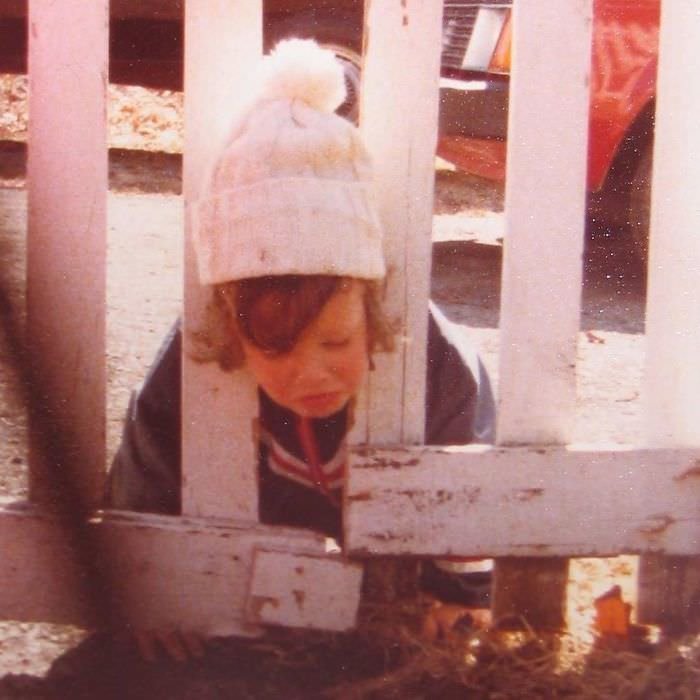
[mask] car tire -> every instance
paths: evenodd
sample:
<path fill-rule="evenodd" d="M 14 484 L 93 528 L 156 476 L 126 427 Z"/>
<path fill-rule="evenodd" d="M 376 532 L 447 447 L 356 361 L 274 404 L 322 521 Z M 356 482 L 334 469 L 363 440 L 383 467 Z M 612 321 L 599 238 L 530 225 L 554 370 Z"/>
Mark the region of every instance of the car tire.
<path fill-rule="evenodd" d="M 651 182 L 652 176 L 653 142 L 651 140 L 643 146 L 632 180 L 629 197 L 629 206 L 628 213 L 629 231 L 635 255 L 641 263 L 646 263 L 648 258 L 651 199 Z"/>
<path fill-rule="evenodd" d="M 357 124 L 359 120 L 359 95 L 361 75 L 361 17 L 342 17 L 328 18 L 300 15 L 286 21 L 275 24 L 267 36 L 266 45 L 267 51 L 278 41 L 287 37 L 313 38 L 323 47 L 333 51 L 343 67 L 347 91 L 347 98 L 336 110 L 338 114 Z"/>
<path fill-rule="evenodd" d="M 341 116 L 347 119 L 355 124 L 359 124 L 359 108 L 361 77 L 361 56 L 351 48 L 337 44 L 324 44 L 321 45 L 333 51 L 343 67 L 346 87 L 346 98 L 336 111 Z"/>

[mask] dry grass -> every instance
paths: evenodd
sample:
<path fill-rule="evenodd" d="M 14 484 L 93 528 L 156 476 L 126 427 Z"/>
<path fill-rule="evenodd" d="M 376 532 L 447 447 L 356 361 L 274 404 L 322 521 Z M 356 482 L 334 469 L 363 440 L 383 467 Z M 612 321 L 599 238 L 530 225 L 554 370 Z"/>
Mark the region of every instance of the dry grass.
<path fill-rule="evenodd" d="M 430 698 L 485 698 L 503 700 L 545 698 L 689 700 L 700 697 L 700 637 L 647 644 L 635 650 L 608 650 L 587 646 L 568 634 L 537 635 L 524 621 L 520 631 L 456 630 L 448 639 L 429 643 L 420 634 L 423 606 L 414 600 L 388 605 L 364 605 L 359 628 L 351 636 L 283 631 L 259 646 L 262 669 L 270 662 L 286 677 L 319 677 L 307 687 L 311 696 L 334 700 L 356 700 Z M 264 688 L 274 697 L 275 688 L 268 684 Z"/>
<path fill-rule="evenodd" d="M 137 86 L 123 86 L 110 84 L 108 92 L 108 107 L 109 147 L 171 153 L 182 153 L 184 128 L 183 123 L 183 93 L 166 90 L 152 90 Z M 0 140 L 26 141 L 28 125 L 27 99 L 28 95 L 27 78 L 23 75 L 0 74 Z"/>

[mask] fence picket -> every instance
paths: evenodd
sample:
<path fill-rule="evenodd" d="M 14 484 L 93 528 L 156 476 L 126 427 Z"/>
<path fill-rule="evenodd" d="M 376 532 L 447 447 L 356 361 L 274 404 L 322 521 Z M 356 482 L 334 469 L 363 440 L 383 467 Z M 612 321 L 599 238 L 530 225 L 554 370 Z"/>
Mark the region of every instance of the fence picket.
<path fill-rule="evenodd" d="M 62 440 L 60 450 L 85 506 L 96 505 L 101 497 L 105 458 L 105 299 L 107 163 L 106 128 L 107 42 L 108 0 L 51 2 L 32 0 L 29 5 L 29 143 L 27 168 L 28 211 L 27 274 L 27 332 L 34 377 L 42 405 Z M 30 462 L 30 493 L 33 501 L 52 502 L 52 478 L 46 473 L 56 465 L 46 464 L 37 445 L 46 425 L 34 413 L 31 421 Z"/>
<path fill-rule="evenodd" d="M 645 402 L 648 441 L 653 446 L 700 446 L 700 426 L 697 419 L 697 402 L 700 395 L 700 366 L 697 359 L 700 348 L 700 239 L 700 210 L 697 206 L 697 184 L 700 179 L 700 136 L 696 127 L 700 109 L 700 87 L 687 57 L 700 39 L 700 18 L 695 2 L 662 2 L 658 74 L 647 300 Z M 675 558 L 643 557 L 640 567 L 639 616 L 646 621 L 683 625 L 700 620 L 700 558 Z"/>
<path fill-rule="evenodd" d="M 429 284 L 435 150 L 437 129 L 441 15 L 440 3 L 387 3 L 369 2 L 368 28 L 361 103 L 361 127 L 365 141 L 374 161 L 379 207 L 385 234 L 385 252 L 389 271 L 386 307 L 389 317 L 396 320 L 401 330 L 397 351 L 390 355 L 380 354 L 375 357 L 376 370 L 370 377 L 368 438 L 375 443 L 422 443 L 425 417 L 424 403 L 427 332 L 427 304 Z"/>
<path fill-rule="evenodd" d="M 510 93 L 506 194 L 507 235 L 504 249 L 500 348 L 498 439 L 499 444 L 535 443 L 560 445 L 567 442 L 576 399 L 575 374 L 576 340 L 579 327 L 586 181 L 586 162 L 592 8 L 591 0 L 560 3 L 515 3 L 513 63 Z"/>
<path fill-rule="evenodd" d="M 245 371 L 226 374 L 211 364 L 203 365 L 191 360 L 185 350 L 183 380 L 183 511 L 187 515 L 225 517 L 257 521 L 256 449 L 253 438 L 253 420 L 257 413 L 257 395 L 252 381 Z M 214 153 L 226 136 L 241 88 L 262 51 L 262 0 L 244 0 L 235 3 L 217 0 L 213 2 L 191 2 L 186 4 L 185 149 L 183 189 L 187 214 L 201 187 Z M 207 297 L 198 281 L 189 228 L 191 218 L 186 214 L 185 307 L 185 333 L 197 329 Z"/>

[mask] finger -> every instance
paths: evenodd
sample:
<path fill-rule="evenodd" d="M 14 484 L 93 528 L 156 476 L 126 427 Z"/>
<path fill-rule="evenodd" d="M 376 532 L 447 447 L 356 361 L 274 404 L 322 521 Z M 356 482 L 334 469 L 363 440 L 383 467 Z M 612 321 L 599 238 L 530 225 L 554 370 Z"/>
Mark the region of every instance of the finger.
<path fill-rule="evenodd" d="M 425 640 L 432 642 L 434 642 L 438 639 L 439 630 L 437 622 L 433 613 L 429 612 L 424 616 L 421 634 Z"/>
<path fill-rule="evenodd" d="M 481 629 L 487 629 L 491 627 L 493 621 L 491 609 L 483 609 L 477 608 L 471 610 L 470 614 L 472 618 L 474 627 Z"/>
<path fill-rule="evenodd" d="M 470 610 L 464 606 L 453 604 L 445 604 L 434 610 L 434 615 L 440 628 L 444 631 L 452 629 L 458 621 L 470 614 Z"/>

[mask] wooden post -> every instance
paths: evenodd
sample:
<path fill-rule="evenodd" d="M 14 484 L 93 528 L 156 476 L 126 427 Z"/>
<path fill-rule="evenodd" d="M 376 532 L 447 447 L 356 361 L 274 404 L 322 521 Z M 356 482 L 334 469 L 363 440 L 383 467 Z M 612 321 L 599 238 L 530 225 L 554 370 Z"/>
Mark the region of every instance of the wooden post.
<path fill-rule="evenodd" d="M 577 0 L 564 3 L 515 3 L 513 11 L 514 34 L 513 61 L 510 94 L 506 194 L 507 235 L 505 244 L 501 315 L 501 344 L 497 443 L 502 444 L 565 444 L 568 440 L 576 399 L 575 370 L 576 340 L 579 327 L 585 200 L 592 10 L 592 0 Z M 536 563 L 515 558 L 497 561 L 493 604 L 495 618 L 524 613 L 532 624 L 544 627 L 563 627 L 568 561 L 543 558 Z M 527 567 L 528 577 L 519 573 Z"/>
<path fill-rule="evenodd" d="M 206 291 L 199 285 L 190 231 L 190 211 L 206 178 L 213 157 L 230 128 L 241 89 L 262 52 L 262 0 L 201 0 L 186 3 L 185 120 L 184 195 L 186 211 L 185 287 L 185 352 L 183 360 L 183 513 L 188 515 L 228 517 L 240 520 L 257 521 L 257 449 L 254 443 L 252 425 L 257 412 L 257 395 L 253 381 L 246 372 L 224 373 L 212 364 L 202 365 L 193 361 L 187 353 L 189 332 L 198 328 L 207 299 Z"/>
<path fill-rule="evenodd" d="M 700 427 L 697 410 L 700 393 L 700 290 L 698 286 L 700 275 L 700 210 L 697 206 L 697 184 L 700 177 L 700 136 L 696 126 L 700 113 L 700 87 L 687 58 L 700 41 L 700 18 L 693 0 L 661 3 L 661 16 L 653 177 L 646 328 L 647 340 L 647 368 L 645 394 L 648 440 L 655 446 L 700 446 Z M 676 628 L 700 629 L 700 558 L 647 556 L 640 563 L 639 617 L 641 621 L 660 623 Z"/>
<path fill-rule="evenodd" d="M 30 431 L 30 499 L 47 504 L 55 501 L 57 478 L 75 488 L 83 508 L 93 507 L 100 501 L 105 460 L 105 295 L 107 166 L 106 113 L 108 1 L 104 0 L 51 2 L 47 0 L 29 1 L 29 145 L 27 171 L 28 205 L 27 283 L 28 344 L 34 384 Z M 53 454 L 45 459 L 37 445 L 49 428 L 58 443 L 51 445 Z"/>

